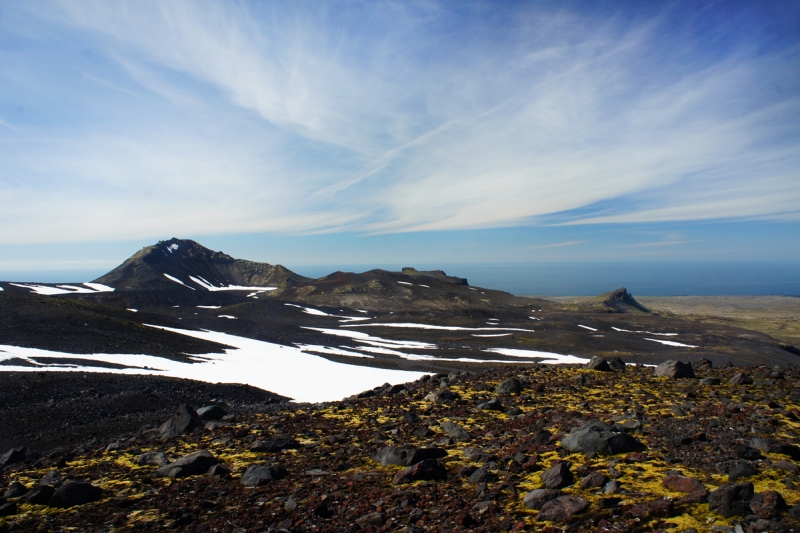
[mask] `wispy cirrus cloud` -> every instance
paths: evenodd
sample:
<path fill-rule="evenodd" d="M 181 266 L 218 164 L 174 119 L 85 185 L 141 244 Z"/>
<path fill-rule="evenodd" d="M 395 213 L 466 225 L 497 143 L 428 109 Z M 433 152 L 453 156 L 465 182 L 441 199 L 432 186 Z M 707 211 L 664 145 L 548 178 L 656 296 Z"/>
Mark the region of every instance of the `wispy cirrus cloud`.
<path fill-rule="evenodd" d="M 137 238 L 174 234 L 271 232 L 304 233 L 355 231 L 367 234 L 498 227 L 539 223 L 547 216 L 564 225 L 748 218 L 798 218 L 800 195 L 800 46 L 772 35 L 779 12 L 766 12 L 762 25 L 743 10 L 723 19 L 690 3 L 637 12 L 611 11 L 574 4 L 557 9 L 537 4 L 519 5 L 373 2 L 337 4 L 310 3 L 63 1 L 54 6 L 37 2 L 4 7 L 5 46 L 0 47 L 0 97 L 4 102 L 31 101 L 30 112 L 2 118 L 5 129 L 0 146 L 0 197 L 8 207 L 0 215 L 0 242 Z"/>

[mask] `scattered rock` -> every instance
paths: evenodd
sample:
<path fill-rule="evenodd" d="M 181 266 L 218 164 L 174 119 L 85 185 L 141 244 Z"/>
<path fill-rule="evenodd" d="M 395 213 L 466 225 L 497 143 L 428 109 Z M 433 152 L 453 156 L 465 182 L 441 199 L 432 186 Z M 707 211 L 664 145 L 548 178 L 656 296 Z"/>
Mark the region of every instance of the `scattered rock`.
<path fill-rule="evenodd" d="M 511 416 L 516 416 L 524 414 L 524 411 L 517 406 L 514 406 L 506 411 L 505 414 Z"/>
<path fill-rule="evenodd" d="M 773 463 L 770 467 L 774 469 L 787 471 L 792 473 L 796 473 L 800 471 L 800 466 L 796 465 L 796 464 L 789 461 L 781 460 Z"/>
<path fill-rule="evenodd" d="M 758 471 L 748 462 L 741 462 L 735 466 L 729 471 L 728 475 L 731 482 L 735 481 L 741 478 L 746 478 L 751 477 L 758 474 Z"/>
<path fill-rule="evenodd" d="M 591 452 L 610 454 L 626 453 L 645 449 L 644 445 L 633 437 L 598 420 L 594 420 L 587 423 L 578 430 L 562 439 L 562 445 L 567 451 L 584 453 Z"/>
<path fill-rule="evenodd" d="M 2 496 L 7 499 L 20 497 L 27 493 L 29 489 L 21 483 L 15 480 L 8 488 Z"/>
<path fill-rule="evenodd" d="M 533 509 L 541 509 L 543 505 L 549 501 L 554 499 L 561 495 L 561 492 L 557 490 L 545 489 L 537 489 L 530 492 L 523 497 L 523 502 L 526 507 Z"/>
<path fill-rule="evenodd" d="M 55 488 L 49 485 L 40 485 L 33 488 L 26 494 L 24 498 L 27 503 L 37 505 L 47 505 L 56 490 Z"/>
<path fill-rule="evenodd" d="M 600 472 L 593 472 L 582 479 L 580 484 L 580 488 L 585 490 L 591 488 L 599 488 L 606 484 L 608 480 L 607 476 Z"/>
<path fill-rule="evenodd" d="M 40 480 L 39 485 L 49 485 L 58 488 L 62 483 L 62 477 L 60 471 L 56 470 L 51 470 Z"/>
<path fill-rule="evenodd" d="M 754 383 L 753 379 L 744 373 L 738 373 L 732 377 L 728 382 L 734 385 L 746 385 Z"/>
<path fill-rule="evenodd" d="M 473 472 L 469 477 L 469 482 L 475 484 L 492 482 L 496 480 L 497 476 L 491 472 L 485 467 L 480 467 Z"/>
<path fill-rule="evenodd" d="M 604 372 L 610 372 L 612 369 L 607 360 L 598 356 L 593 356 L 588 363 L 583 366 L 588 369 L 593 370 Z"/>
<path fill-rule="evenodd" d="M 91 483 L 78 481 L 72 481 L 65 484 L 58 489 L 49 500 L 48 506 L 58 508 L 67 508 L 100 500 L 104 491 L 99 487 L 92 485 Z"/>
<path fill-rule="evenodd" d="M 219 460 L 214 457 L 211 453 L 205 450 L 202 450 L 183 457 L 177 461 L 163 466 L 157 469 L 155 473 L 156 476 L 177 478 L 202 474 L 208 471 L 209 468 L 219 463 Z"/>
<path fill-rule="evenodd" d="M 711 510 L 718 512 L 721 516 L 728 518 L 732 516 L 745 516 L 751 513 L 750 505 L 749 505 L 754 495 L 754 488 L 752 483 L 747 482 L 738 484 L 727 483 L 721 486 L 710 494 L 708 498 Z"/>
<path fill-rule="evenodd" d="M 217 421 L 222 419 L 227 413 L 223 408 L 217 405 L 207 405 L 209 406 L 204 406 L 198 409 L 197 412 L 198 417 L 203 421 Z"/>
<path fill-rule="evenodd" d="M 538 520 L 564 523 L 570 521 L 574 515 L 581 513 L 589 507 L 589 503 L 579 497 L 568 495 L 564 495 L 551 500 L 544 504 L 537 518 Z"/>
<path fill-rule="evenodd" d="M 419 448 L 411 446 L 405 447 L 389 447 L 383 448 L 372 454 L 370 457 L 383 466 L 395 465 L 402 466 L 410 466 L 426 459 L 436 459 L 448 456 L 447 452 L 443 449 L 435 447 L 429 448 Z"/>
<path fill-rule="evenodd" d="M 635 505 L 626 511 L 625 515 L 633 518 L 646 519 L 652 517 L 659 517 L 664 518 L 674 516 L 675 512 L 674 503 L 670 500 L 662 498 L 659 499 Z"/>
<path fill-rule="evenodd" d="M 751 500 L 749 506 L 753 513 L 764 519 L 770 519 L 778 517 L 781 513 L 787 509 L 786 503 L 781 494 L 776 491 L 769 490 L 762 493 L 755 494 Z"/>
<path fill-rule="evenodd" d="M 548 489 L 559 489 L 571 485 L 574 481 L 574 477 L 570 470 L 571 463 L 567 462 L 558 462 L 551 467 L 540 474 L 541 480 Z"/>
<path fill-rule="evenodd" d="M 24 462 L 32 462 L 38 459 L 40 456 L 39 452 L 27 446 L 15 448 L 8 451 L 1 456 L 0 457 L 0 466 L 8 466 Z"/>
<path fill-rule="evenodd" d="M 662 486 L 666 487 L 676 492 L 693 493 L 704 492 L 707 496 L 707 491 L 701 482 L 692 478 L 679 475 L 669 475 L 662 482 Z"/>
<path fill-rule="evenodd" d="M 240 479 L 240 483 L 246 486 L 253 487 L 257 487 L 275 481 L 282 479 L 288 474 L 283 467 L 277 466 L 250 465 Z"/>
<path fill-rule="evenodd" d="M 440 423 L 440 427 L 447 436 L 456 440 L 457 441 L 468 441 L 472 439 L 471 434 L 466 430 L 460 426 L 450 421 L 445 421 Z"/>
<path fill-rule="evenodd" d="M 145 465 L 152 465 L 163 466 L 168 464 L 169 462 L 166 456 L 163 452 L 160 451 L 144 452 L 135 458 L 134 462 L 135 464 L 144 466 Z"/>
<path fill-rule="evenodd" d="M 202 422 L 195 411 L 187 404 L 180 405 L 175 414 L 169 420 L 159 427 L 159 436 L 166 439 L 175 437 L 179 435 L 188 433 L 198 427 L 203 426 Z"/>
<path fill-rule="evenodd" d="M 362 528 L 369 526 L 379 527 L 384 525 L 385 521 L 382 513 L 378 512 L 373 512 L 362 516 L 356 519 L 356 524 Z"/>
<path fill-rule="evenodd" d="M 393 477 L 393 484 L 397 485 L 421 480 L 439 480 L 446 479 L 447 473 L 444 467 L 435 459 L 427 459 L 406 468 L 396 473 Z"/>
<path fill-rule="evenodd" d="M 440 404 L 441 403 L 448 403 L 459 399 L 460 395 L 454 392 L 447 390 L 437 390 L 425 396 L 424 401 Z"/>
<path fill-rule="evenodd" d="M 478 410 L 487 410 L 502 411 L 504 408 L 501 402 L 495 398 L 483 403 L 479 404 L 477 407 Z"/>
<path fill-rule="evenodd" d="M 263 440 L 256 440 L 250 447 L 250 451 L 259 452 L 268 452 L 273 453 L 288 449 L 296 449 L 300 448 L 300 443 L 289 435 L 279 435 L 274 437 Z"/>
<path fill-rule="evenodd" d="M 658 365 L 654 370 L 654 377 L 666 377 L 675 379 L 684 378 L 694 378 L 696 377 L 693 369 L 691 363 L 672 360 L 668 360 Z"/>
<path fill-rule="evenodd" d="M 516 378 L 509 378 L 500 383 L 495 389 L 496 394 L 513 394 L 521 392 L 523 389 L 523 383 L 520 379 Z"/>
<path fill-rule="evenodd" d="M 232 472 L 229 468 L 221 464 L 217 464 L 212 466 L 208 469 L 207 474 L 214 477 L 218 477 L 226 479 L 229 478 Z"/>
<path fill-rule="evenodd" d="M 720 384 L 721 383 L 721 379 L 713 377 L 705 377 L 700 381 L 700 385 L 707 386 L 715 386 Z"/>
<path fill-rule="evenodd" d="M 0 517 L 11 516 L 17 514 L 17 509 L 16 502 L 7 502 L 0 505 Z"/>

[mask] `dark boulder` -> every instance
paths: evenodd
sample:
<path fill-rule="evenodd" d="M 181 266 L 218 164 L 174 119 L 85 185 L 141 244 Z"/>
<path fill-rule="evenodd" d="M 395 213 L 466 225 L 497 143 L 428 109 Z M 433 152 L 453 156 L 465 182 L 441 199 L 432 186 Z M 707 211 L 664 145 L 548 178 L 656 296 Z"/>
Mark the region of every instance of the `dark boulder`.
<path fill-rule="evenodd" d="M 632 436 L 598 420 L 594 420 L 585 424 L 578 430 L 562 439 L 562 445 L 567 451 L 583 453 L 594 452 L 609 454 L 627 453 L 641 450 L 646 447 Z"/>
<path fill-rule="evenodd" d="M 29 489 L 21 483 L 15 480 L 8 488 L 3 495 L 4 498 L 15 498 L 20 497 L 27 493 Z"/>
<path fill-rule="evenodd" d="M 456 440 L 457 441 L 468 441 L 472 439 L 471 434 L 467 430 L 456 424 L 450 421 L 445 421 L 440 423 L 440 427 L 447 436 Z"/>
<path fill-rule="evenodd" d="M 600 472 L 594 472 L 582 478 L 580 485 L 580 489 L 598 488 L 602 487 L 606 484 L 608 480 L 607 476 Z"/>
<path fill-rule="evenodd" d="M 47 505 L 56 490 L 55 488 L 49 485 L 38 485 L 30 490 L 25 496 L 24 498 L 27 503 L 37 505 Z"/>
<path fill-rule="evenodd" d="M 231 470 L 227 467 L 221 464 L 217 464 L 210 467 L 207 472 L 210 476 L 223 478 L 225 479 L 229 478 L 231 474 Z"/>
<path fill-rule="evenodd" d="M 669 475 L 662 482 L 662 486 L 666 487 L 676 492 L 691 493 L 697 493 L 701 492 L 707 495 L 707 491 L 701 482 L 692 478 L 679 475 Z"/>
<path fill-rule="evenodd" d="M 393 477 L 392 483 L 396 485 L 421 480 L 442 480 L 447 478 L 447 473 L 444 467 L 435 459 L 427 459 L 408 467 L 396 473 Z"/>
<path fill-rule="evenodd" d="M 538 520 L 565 523 L 569 521 L 576 515 L 587 509 L 590 505 L 584 499 L 574 496 L 568 495 L 564 495 L 549 501 L 543 505 L 541 511 L 537 517 Z"/>
<path fill-rule="evenodd" d="M 138 465 L 152 465 L 163 466 L 168 464 L 169 462 L 166 456 L 163 452 L 156 451 L 142 453 L 135 458 L 134 463 Z"/>
<path fill-rule="evenodd" d="M 447 403 L 460 399 L 460 394 L 447 390 L 436 390 L 425 396 L 424 400 L 428 402 L 437 403 Z"/>
<path fill-rule="evenodd" d="M 537 489 L 530 492 L 523 497 L 523 502 L 526 507 L 533 509 L 541 509 L 543 505 L 549 501 L 554 499 L 561 495 L 561 492 L 557 490 L 543 489 Z"/>
<path fill-rule="evenodd" d="M 732 377 L 728 382 L 734 385 L 748 385 L 754 383 L 753 379 L 745 373 L 738 373 Z"/>
<path fill-rule="evenodd" d="M 87 482 L 72 481 L 65 484 L 55 491 L 48 505 L 55 508 L 67 508 L 100 500 L 104 491 L 99 487 L 93 485 Z"/>
<path fill-rule="evenodd" d="M 217 405 L 207 405 L 209 406 L 204 406 L 198 409 L 197 412 L 198 417 L 203 421 L 215 421 L 220 420 L 227 414 L 225 410 L 221 407 Z"/>
<path fill-rule="evenodd" d="M 618 357 L 613 359 L 608 359 L 607 361 L 612 370 L 617 371 L 626 371 L 626 363 L 620 358 Z"/>
<path fill-rule="evenodd" d="M 159 427 L 159 435 L 163 438 L 172 438 L 182 434 L 189 433 L 198 427 L 202 427 L 203 423 L 194 410 L 189 406 L 185 404 L 179 406 L 175 414 L 169 420 Z"/>
<path fill-rule="evenodd" d="M 754 487 L 752 483 L 747 482 L 738 484 L 727 483 L 721 486 L 710 494 L 708 498 L 711 510 L 715 511 L 725 518 L 733 516 L 746 516 L 751 514 L 750 503 L 754 495 Z"/>
<path fill-rule="evenodd" d="M 608 372 L 612 370 L 612 369 L 608 361 L 604 358 L 597 356 L 593 356 L 589 362 L 584 365 L 585 368 L 592 370 L 604 372 Z"/>
<path fill-rule="evenodd" d="M 269 483 L 273 481 L 277 481 L 286 477 L 287 471 L 281 466 L 250 465 L 240 479 L 240 483 L 246 486 L 253 487 L 261 486 Z"/>
<path fill-rule="evenodd" d="M 700 381 L 700 385 L 707 386 L 715 386 L 720 384 L 721 383 L 721 379 L 714 377 L 705 377 Z"/>
<path fill-rule="evenodd" d="M 57 470 L 52 470 L 45 475 L 40 481 L 39 484 L 44 485 L 49 485 L 58 488 L 62 483 L 62 478 L 61 473 Z"/>
<path fill-rule="evenodd" d="M 475 484 L 483 483 L 487 483 L 496 481 L 497 477 L 494 473 L 490 472 L 486 467 L 480 467 L 473 472 L 469 477 L 469 482 Z"/>
<path fill-rule="evenodd" d="M 26 446 L 10 449 L 7 452 L 0 456 L 0 466 L 8 466 L 24 462 L 32 462 L 38 459 L 40 455 L 38 451 Z"/>
<path fill-rule="evenodd" d="M 430 448 L 419 448 L 411 446 L 405 447 L 389 447 L 383 448 L 373 453 L 370 457 L 383 466 L 395 465 L 402 466 L 410 466 L 427 459 L 436 459 L 448 456 L 444 449 L 434 447 Z"/>
<path fill-rule="evenodd" d="M 503 381 L 494 389 L 497 394 L 512 394 L 521 392 L 524 388 L 523 383 L 520 379 L 516 378 L 510 378 Z"/>
<path fill-rule="evenodd" d="M 729 471 L 728 475 L 731 482 L 735 481 L 741 478 L 746 478 L 751 477 L 758 474 L 758 472 L 750 463 L 746 462 L 741 462 L 735 466 Z"/>
<path fill-rule="evenodd" d="M 654 377 L 665 377 L 677 379 L 682 378 L 694 378 L 696 377 L 693 369 L 691 363 L 672 360 L 668 360 L 661 363 L 654 369 Z"/>
<path fill-rule="evenodd" d="M 495 398 L 483 403 L 479 404 L 477 407 L 478 410 L 487 410 L 502 411 L 504 408 L 501 402 Z"/>
<path fill-rule="evenodd" d="M 17 507 L 15 502 L 7 502 L 0 505 L 0 517 L 11 516 L 17 514 Z"/>
<path fill-rule="evenodd" d="M 219 460 L 214 457 L 211 453 L 205 450 L 202 450 L 183 457 L 177 461 L 161 467 L 156 470 L 155 476 L 177 478 L 202 474 L 208 471 L 210 467 L 219 463 Z"/>
<path fill-rule="evenodd" d="M 751 500 L 749 506 L 753 513 L 764 519 L 771 519 L 776 518 L 787 509 L 786 502 L 780 493 L 771 490 L 756 494 Z"/>
<path fill-rule="evenodd" d="M 300 448 L 300 443 L 295 439 L 288 435 L 279 435 L 274 437 L 262 440 L 255 441 L 250 447 L 250 451 L 259 452 L 277 452 L 288 449 L 296 449 Z"/>
<path fill-rule="evenodd" d="M 574 477 L 570 470 L 571 462 L 558 462 L 551 467 L 540 474 L 541 480 L 548 489 L 559 489 L 571 485 L 574 481 Z"/>
<path fill-rule="evenodd" d="M 670 500 L 663 498 L 635 505 L 626 511 L 625 516 L 634 518 L 645 519 L 653 517 L 659 517 L 663 518 L 670 517 L 675 515 L 675 510 L 674 503 Z"/>

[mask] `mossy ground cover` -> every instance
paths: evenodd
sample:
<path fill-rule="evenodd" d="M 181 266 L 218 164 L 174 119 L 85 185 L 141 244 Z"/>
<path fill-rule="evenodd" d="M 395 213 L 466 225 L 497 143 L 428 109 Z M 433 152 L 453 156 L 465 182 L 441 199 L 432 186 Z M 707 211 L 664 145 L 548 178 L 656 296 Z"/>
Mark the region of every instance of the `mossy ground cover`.
<path fill-rule="evenodd" d="M 402 393 L 278 411 L 241 413 L 221 426 L 161 442 L 151 430 L 129 435 L 109 435 L 91 445 L 84 443 L 34 463 L 9 466 L 0 474 L 0 487 L 17 480 L 30 487 L 55 468 L 65 480 L 88 480 L 105 490 L 101 501 L 63 510 L 19 502 L 17 515 L 0 518 L 0 531 L 257 531 L 283 530 L 295 532 L 384 531 L 710 531 L 715 527 L 752 527 L 754 517 L 721 517 L 705 501 L 681 502 L 686 495 L 661 485 L 667 475 L 678 472 L 701 482 L 709 492 L 728 482 L 730 468 L 747 460 L 758 473 L 742 480 L 752 482 L 756 492 L 778 491 L 790 507 L 800 503 L 799 457 L 767 450 L 742 458 L 743 448 L 753 449 L 753 438 L 788 445 L 800 445 L 800 397 L 797 392 L 798 371 L 770 374 L 770 369 L 751 369 L 752 384 L 735 385 L 728 382 L 739 369 L 712 369 L 706 373 L 723 381 L 717 386 L 701 385 L 699 379 L 673 380 L 653 377 L 652 368 L 630 367 L 625 372 L 603 373 L 584 369 L 531 365 L 497 369 L 469 375 L 438 376 L 428 381 L 408 384 Z M 646 446 L 639 456 L 570 453 L 561 446 L 561 438 L 593 418 L 629 426 L 628 432 Z M 559 490 L 587 501 L 589 508 L 564 520 L 540 521 L 538 510 L 525 507 L 523 495 L 542 486 L 541 473 L 560 461 L 568 461 L 575 481 Z M 440 460 L 448 479 L 393 485 L 392 479 L 401 466 L 380 466 L 369 455 L 386 446 L 442 447 L 448 454 Z M 136 465 L 135 458 L 144 451 L 162 451 L 172 460 L 205 448 L 233 472 L 229 479 L 204 475 L 175 479 L 155 477 L 155 466 Z M 243 487 L 238 478 L 252 464 L 283 466 L 288 476 L 257 488 Z M 273 453 L 250 451 L 253 441 L 286 434 L 300 442 L 300 448 Z M 668 516 L 630 515 L 636 505 L 666 498 L 675 504 Z M 596 471 L 620 484 L 611 494 L 600 488 L 581 488 L 581 479 Z M 509 377 L 519 377 L 525 386 L 520 394 L 496 395 L 493 388 Z M 457 441 L 447 437 L 438 424 L 448 420 L 470 432 L 470 440 Z M 459 397 L 445 404 L 425 401 L 427 394 L 444 386 Z M 784 508 L 769 528 L 786 532 L 798 525 Z M 481 466 L 493 475 L 485 484 L 470 483 L 468 475 Z M 504 410 L 480 411 L 476 405 L 496 397 Z M 111 442 L 119 442 L 119 450 L 106 450 Z M 482 455 L 468 455 L 467 448 L 477 449 Z M 523 414 L 505 413 L 515 407 Z"/>

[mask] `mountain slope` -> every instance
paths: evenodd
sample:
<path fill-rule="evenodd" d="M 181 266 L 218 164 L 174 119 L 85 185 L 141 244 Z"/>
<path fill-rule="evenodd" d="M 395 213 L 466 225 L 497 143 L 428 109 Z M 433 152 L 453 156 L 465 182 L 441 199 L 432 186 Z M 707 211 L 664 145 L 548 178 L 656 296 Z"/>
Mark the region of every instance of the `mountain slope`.
<path fill-rule="evenodd" d="M 309 280 L 282 266 L 236 259 L 221 252 L 216 252 L 206 248 L 194 241 L 174 238 L 142 249 L 112 271 L 97 279 L 96 282 L 111 286 L 118 290 L 174 289 L 181 284 L 192 290 L 216 290 L 231 286 L 262 288 L 267 287 L 290 287 Z"/>

